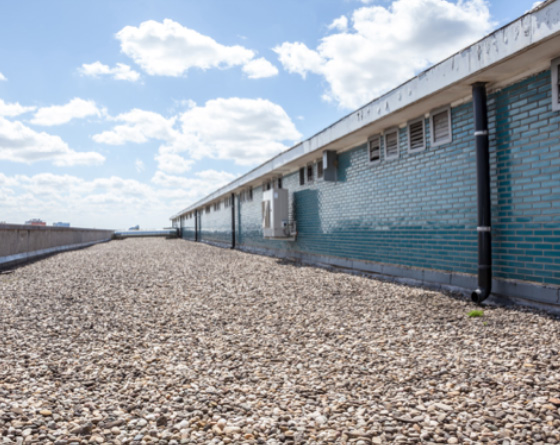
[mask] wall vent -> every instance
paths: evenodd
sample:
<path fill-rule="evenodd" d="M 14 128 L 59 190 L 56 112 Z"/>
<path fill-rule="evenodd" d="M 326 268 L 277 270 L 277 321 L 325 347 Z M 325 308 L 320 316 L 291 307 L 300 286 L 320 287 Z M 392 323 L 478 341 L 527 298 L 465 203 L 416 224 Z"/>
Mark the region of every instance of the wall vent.
<path fill-rule="evenodd" d="M 386 131 L 384 135 L 385 151 L 385 160 L 393 159 L 397 158 L 399 154 L 399 146 L 398 129 L 392 129 Z"/>
<path fill-rule="evenodd" d="M 408 126 L 409 151 L 414 152 L 421 151 L 425 149 L 425 128 L 424 119 L 422 118 L 417 120 L 410 122 Z"/>
<path fill-rule="evenodd" d="M 323 180 L 326 181 L 333 181 L 333 182 L 337 180 L 337 168 L 338 164 L 336 152 L 331 150 L 327 150 L 323 152 Z"/>
<path fill-rule="evenodd" d="M 376 135 L 369 138 L 368 141 L 369 156 L 370 162 L 378 162 L 380 161 L 381 149 L 381 139 L 379 135 Z"/>
<path fill-rule="evenodd" d="M 552 110 L 556 111 L 560 111 L 560 57 L 555 59 L 551 62 L 552 98 Z"/>
<path fill-rule="evenodd" d="M 432 112 L 430 117 L 431 131 L 431 142 L 432 146 L 435 146 L 451 142 L 452 140 L 451 117 L 451 110 L 449 106 Z"/>

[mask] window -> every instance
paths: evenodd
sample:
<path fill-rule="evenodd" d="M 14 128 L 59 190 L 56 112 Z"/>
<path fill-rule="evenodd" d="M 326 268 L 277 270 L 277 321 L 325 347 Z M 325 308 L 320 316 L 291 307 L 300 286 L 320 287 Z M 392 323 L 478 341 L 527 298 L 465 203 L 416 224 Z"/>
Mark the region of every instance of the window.
<path fill-rule="evenodd" d="M 280 178 L 277 178 L 277 187 L 278 189 L 282 189 L 283 184 L 283 180 L 282 177 L 278 177 Z"/>
<path fill-rule="evenodd" d="M 211 207 L 209 204 L 207 207 L 206 205 L 205 211 L 206 213 L 210 213 Z"/>
<path fill-rule="evenodd" d="M 263 191 L 267 191 L 271 189 L 272 187 L 271 181 L 265 181 L 267 182 L 263 183 Z"/>
<path fill-rule="evenodd" d="M 248 189 L 248 194 L 247 199 L 248 201 L 252 201 L 253 199 L 253 189 L 252 187 Z"/>
<path fill-rule="evenodd" d="M 555 59 L 551 63 L 551 69 L 552 91 L 552 109 L 555 111 L 560 111 L 560 57 Z"/>
<path fill-rule="evenodd" d="M 424 117 L 413 121 L 408 124 L 408 144 L 409 152 L 416 152 L 421 151 L 425 149 L 425 128 Z"/>
<path fill-rule="evenodd" d="M 305 169 L 306 168 L 302 167 L 299 172 L 299 181 L 300 185 L 304 185 L 305 183 Z"/>
<path fill-rule="evenodd" d="M 311 164 L 307 166 L 307 181 L 309 182 L 313 182 L 314 178 L 314 173 L 313 164 Z"/>
<path fill-rule="evenodd" d="M 431 145 L 436 146 L 450 142 L 452 141 L 451 118 L 451 114 L 450 107 L 446 107 L 435 111 L 431 113 L 430 117 L 431 139 Z"/>
<path fill-rule="evenodd" d="M 379 135 L 371 136 L 368 140 L 368 144 L 369 156 L 370 162 L 376 162 L 380 161 L 381 145 L 381 139 Z"/>
<path fill-rule="evenodd" d="M 323 166 L 322 159 L 319 159 L 317 162 L 317 178 L 319 179 L 323 177 Z"/>
<path fill-rule="evenodd" d="M 398 129 L 394 128 L 396 129 L 387 130 L 384 135 L 385 149 L 385 160 L 393 159 L 397 158 L 399 154 L 399 146 L 398 133 Z"/>
<path fill-rule="evenodd" d="M 229 206 L 229 198 L 225 198 L 224 201 L 224 208 L 228 208 Z"/>

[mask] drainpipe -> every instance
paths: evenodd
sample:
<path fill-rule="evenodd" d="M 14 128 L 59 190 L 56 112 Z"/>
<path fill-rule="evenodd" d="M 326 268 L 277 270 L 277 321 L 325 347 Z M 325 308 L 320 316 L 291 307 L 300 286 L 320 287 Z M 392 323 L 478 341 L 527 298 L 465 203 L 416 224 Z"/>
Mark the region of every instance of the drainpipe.
<path fill-rule="evenodd" d="M 195 221 L 195 228 L 194 241 L 197 242 L 198 240 L 198 211 L 199 210 L 195 209 L 195 215 L 194 213 Z"/>
<path fill-rule="evenodd" d="M 232 239 L 232 244 L 230 248 L 235 249 L 236 242 L 235 233 L 235 195 L 233 192 L 231 195 L 231 219 Z"/>
<path fill-rule="evenodd" d="M 471 295 L 472 300 L 480 305 L 491 293 L 492 279 L 491 262 L 492 258 L 491 247 L 491 207 L 490 184 L 489 149 L 486 91 L 484 83 L 474 83 L 472 88 L 475 130 L 474 134 L 476 142 L 478 219 L 477 231 L 478 235 L 478 287 Z"/>

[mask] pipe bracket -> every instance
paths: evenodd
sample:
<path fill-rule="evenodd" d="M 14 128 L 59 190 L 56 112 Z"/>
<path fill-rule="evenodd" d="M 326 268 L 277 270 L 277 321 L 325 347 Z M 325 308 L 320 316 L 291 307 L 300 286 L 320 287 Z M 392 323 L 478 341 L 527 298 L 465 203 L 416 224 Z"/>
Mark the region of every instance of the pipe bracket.
<path fill-rule="evenodd" d="M 477 136 L 486 136 L 488 135 L 488 131 L 486 130 L 478 130 L 480 131 L 475 131 L 474 134 L 475 138 Z"/>
<path fill-rule="evenodd" d="M 479 226 L 478 228 L 477 226 L 477 231 L 480 232 L 491 232 L 491 227 L 489 226 Z"/>

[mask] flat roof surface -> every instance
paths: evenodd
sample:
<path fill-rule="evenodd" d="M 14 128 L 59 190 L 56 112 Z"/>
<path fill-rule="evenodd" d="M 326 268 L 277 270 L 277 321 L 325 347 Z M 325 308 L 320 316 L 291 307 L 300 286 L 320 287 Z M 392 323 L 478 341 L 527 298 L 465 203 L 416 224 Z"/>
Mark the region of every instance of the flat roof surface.
<path fill-rule="evenodd" d="M 303 267 L 271 258 L 179 240 L 128 239 L 52 256 L 0 277 L 0 430 L 12 444 L 22 435 L 35 443 L 71 442 L 106 443 L 144 442 L 161 443 L 298 443 L 444 443 L 554 443 L 559 441 L 560 320 L 523 308 L 486 307 L 482 317 L 470 318 L 469 311 L 481 309 L 459 295 L 425 290 L 312 267 Z"/>

